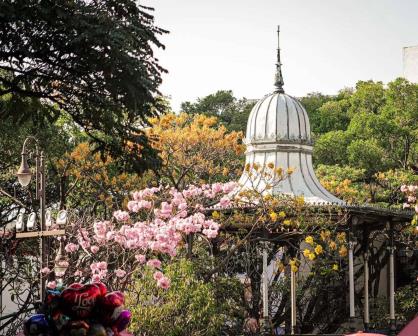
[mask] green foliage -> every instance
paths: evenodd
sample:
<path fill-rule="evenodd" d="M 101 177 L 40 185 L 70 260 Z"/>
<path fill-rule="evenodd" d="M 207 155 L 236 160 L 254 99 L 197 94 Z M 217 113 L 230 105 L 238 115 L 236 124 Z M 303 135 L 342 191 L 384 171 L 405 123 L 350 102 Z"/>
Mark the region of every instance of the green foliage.
<path fill-rule="evenodd" d="M 209 116 L 216 116 L 225 127 L 230 131 L 241 131 L 245 133 L 248 117 L 255 102 L 249 101 L 245 98 L 240 99 L 234 98 L 232 90 L 220 90 L 213 94 L 211 94 L 202 98 L 198 98 L 195 103 L 189 102 L 183 102 L 181 105 L 181 111 L 190 114 L 203 114 Z"/>
<path fill-rule="evenodd" d="M 342 165 L 348 164 L 353 167 L 358 167 L 366 170 L 366 177 L 371 180 L 376 172 L 382 172 L 392 169 L 416 169 L 418 156 L 418 85 L 411 83 L 404 79 L 400 78 L 390 82 L 386 89 L 381 82 L 365 81 L 359 81 L 354 92 L 342 92 L 334 100 L 328 101 L 317 109 L 318 121 L 316 130 L 320 133 L 315 148 L 315 163 L 331 165 L 337 164 Z"/>
<path fill-rule="evenodd" d="M 378 145 L 376 140 L 372 139 L 369 140 L 357 139 L 350 143 L 347 149 L 348 159 L 350 164 L 358 167 L 364 169 L 370 173 L 375 173 L 380 170 L 381 170 L 382 166 L 378 164 L 384 156 L 384 151 Z"/>
<path fill-rule="evenodd" d="M 304 97 L 301 97 L 300 100 L 301 104 L 303 105 L 307 112 L 309 117 L 311 127 L 311 131 L 315 134 L 321 133 L 320 131 L 321 117 L 319 112 L 319 108 L 327 102 L 332 100 L 332 96 L 324 95 L 318 92 L 313 92 Z"/>
<path fill-rule="evenodd" d="M 0 107 L 0 117 L 11 116 L 16 123 L 28 120 L 54 120 L 65 111 L 93 139 L 100 149 L 125 158 L 126 163 L 139 172 L 158 162 L 151 159 L 155 156 L 139 126 L 146 123 L 146 118 L 156 115 L 163 108 L 157 98 L 163 70 L 153 55 L 153 47 L 164 47 L 156 37 L 166 32 L 155 26 L 150 9 L 139 5 L 133 0 L 105 0 L 91 1 L 83 0 L 73 1 L 63 0 L 53 1 L 18 0 L 14 1 L 1 1 L 0 7 L 0 97 L 12 93 L 14 109 Z M 42 108 L 16 108 L 24 103 L 25 97 L 42 99 Z M 127 141 L 134 143 L 141 150 L 142 156 L 134 155 L 124 149 Z M 40 105 L 39 101 L 34 100 L 35 104 Z"/>
<path fill-rule="evenodd" d="M 348 163 L 348 159 L 346 153 L 346 149 L 350 141 L 350 135 L 343 131 L 339 130 L 337 131 L 331 131 L 320 136 L 316 142 L 314 147 L 314 151 L 315 163 L 330 165 L 339 164 L 344 164 Z"/>
<path fill-rule="evenodd" d="M 237 317 L 242 309 L 235 300 L 233 293 L 238 293 L 242 290 L 241 285 L 237 279 L 218 278 L 212 282 L 205 282 L 197 277 L 195 265 L 190 261 L 183 258 L 167 266 L 165 273 L 171 280 L 171 287 L 167 290 L 157 288 L 152 277 L 152 270 L 147 270 L 144 277 L 136 280 L 133 291 L 128 300 L 128 305 L 133 315 L 131 327 L 135 334 L 147 335 L 166 335 L 170 336 L 181 335 L 199 336 L 208 335 L 220 335 L 222 329 L 242 323 L 242 318 Z"/>

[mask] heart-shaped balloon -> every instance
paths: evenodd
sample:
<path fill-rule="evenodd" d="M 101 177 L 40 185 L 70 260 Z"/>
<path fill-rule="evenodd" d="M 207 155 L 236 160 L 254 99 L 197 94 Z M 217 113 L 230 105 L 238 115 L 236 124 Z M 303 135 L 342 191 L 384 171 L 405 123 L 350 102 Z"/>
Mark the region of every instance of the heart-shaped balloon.
<path fill-rule="evenodd" d="M 98 286 L 101 292 L 101 295 L 104 296 L 105 296 L 107 292 L 107 288 L 106 285 L 101 282 L 95 282 L 97 283 L 93 283 L 97 286 Z"/>
<path fill-rule="evenodd" d="M 69 322 L 68 326 L 66 327 L 67 333 L 66 335 L 71 336 L 87 336 L 90 328 L 90 326 L 87 322 L 82 320 L 77 320 L 79 321 L 73 321 Z"/>
<path fill-rule="evenodd" d="M 99 287 L 94 284 L 90 284 L 77 288 L 68 288 L 64 290 L 61 294 L 61 308 L 64 313 L 69 316 L 76 319 L 83 319 L 87 318 L 91 316 L 97 300 L 101 297 L 101 291 Z"/>
<path fill-rule="evenodd" d="M 45 336 L 50 335 L 50 326 L 44 314 L 36 314 L 27 318 L 24 322 L 24 335 L 27 336 Z"/>
<path fill-rule="evenodd" d="M 96 309 L 96 315 L 105 325 L 109 325 L 118 318 L 119 314 L 123 310 L 125 301 L 123 293 L 119 291 L 115 291 L 107 294 L 103 297 L 99 299 Z"/>
<path fill-rule="evenodd" d="M 72 288 L 77 289 L 83 287 L 83 285 L 79 283 L 74 283 L 70 284 L 67 288 Z"/>
<path fill-rule="evenodd" d="M 126 329 L 129 324 L 131 320 L 131 312 L 128 310 L 122 310 L 116 320 L 112 323 L 112 327 L 115 328 L 116 328 L 117 331 L 120 332 Z"/>
<path fill-rule="evenodd" d="M 106 330 L 102 324 L 101 324 L 96 323 L 91 325 L 88 334 L 88 336 L 107 336 L 107 334 Z"/>

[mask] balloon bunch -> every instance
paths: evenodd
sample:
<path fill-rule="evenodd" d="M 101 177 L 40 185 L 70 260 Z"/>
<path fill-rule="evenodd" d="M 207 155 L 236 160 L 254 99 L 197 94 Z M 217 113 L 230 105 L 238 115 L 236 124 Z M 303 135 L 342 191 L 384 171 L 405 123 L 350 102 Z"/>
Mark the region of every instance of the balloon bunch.
<path fill-rule="evenodd" d="M 116 291 L 108 293 L 105 285 L 101 283 L 82 285 L 78 283 L 74 283 L 63 290 L 55 290 L 47 289 L 46 297 L 41 310 L 42 314 L 36 314 L 27 318 L 24 323 L 24 336 L 118 336 L 126 328 L 129 323 L 131 318 L 131 314 L 129 310 L 124 310 L 124 296 L 122 292 Z"/>

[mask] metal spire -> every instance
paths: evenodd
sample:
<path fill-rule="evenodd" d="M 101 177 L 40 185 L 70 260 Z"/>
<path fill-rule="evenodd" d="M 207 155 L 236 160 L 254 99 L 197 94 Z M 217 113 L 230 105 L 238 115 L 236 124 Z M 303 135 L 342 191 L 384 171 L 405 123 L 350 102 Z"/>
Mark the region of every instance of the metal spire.
<path fill-rule="evenodd" d="M 278 31 L 277 29 L 278 37 L 278 42 L 277 55 L 276 72 L 275 77 L 275 81 L 274 86 L 275 84 L 276 88 L 275 92 L 280 93 L 284 93 L 284 91 L 283 87 L 284 83 L 281 69 L 280 52 L 279 38 L 280 32 L 280 26 L 278 26 Z"/>

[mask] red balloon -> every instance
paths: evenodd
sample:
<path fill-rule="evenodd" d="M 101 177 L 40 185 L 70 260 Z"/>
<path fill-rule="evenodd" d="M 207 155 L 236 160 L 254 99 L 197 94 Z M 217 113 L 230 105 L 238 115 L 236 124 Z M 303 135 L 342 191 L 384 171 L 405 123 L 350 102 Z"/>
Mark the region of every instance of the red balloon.
<path fill-rule="evenodd" d="M 101 291 L 99 287 L 94 284 L 88 284 L 90 285 L 85 285 L 79 288 L 68 288 L 64 290 L 61 294 L 61 308 L 63 312 L 73 318 L 82 319 L 90 317 L 98 299 L 101 297 Z"/>
<path fill-rule="evenodd" d="M 72 283 L 72 284 L 68 286 L 68 288 L 72 288 L 77 289 L 83 287 L 83 285 L 79 283 Z"/>
<path fill-rule="evenodd" d="M 123 309 L 125 301 L 123 293 L 119 291 L 115 291 L 107 294 L 98 301 L 97 308 L 97 316 L 104 324 L 108 325 L 112 324 L 112 321 L 116 320 Z"/>
<path fill-rule="evenodd" d="M 96 282 L 98 283 L 93 283 L 97 286 L 98 286 L 101 292 L 101 295 L 104 296 L 105 296 L 107 292 L 107 288 L 106 285 L 101 282 Z"/>

